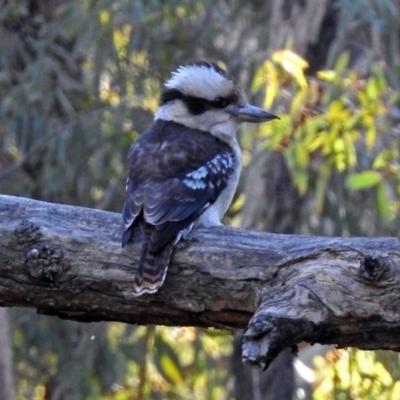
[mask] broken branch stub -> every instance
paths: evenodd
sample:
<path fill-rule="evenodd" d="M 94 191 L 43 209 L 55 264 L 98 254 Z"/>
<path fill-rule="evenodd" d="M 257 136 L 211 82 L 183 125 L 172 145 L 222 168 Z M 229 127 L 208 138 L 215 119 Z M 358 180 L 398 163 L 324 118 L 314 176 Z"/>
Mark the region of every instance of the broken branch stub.
<path fill-rule="evenodd" d="M 297 344 L 304 341 L 309 343 L 334 344 L 339 348 L 354 347 L 365 350 L 386 349 L 400 351 L 400 269 L 399 254 L 389 254 L 375 250 L 362 252 L 359 248 L 350 248 L 342 245 L 334 250 L 327 249 L 321 254 L 280 269 L 278 274 L 270 284 L 259 292 L 256 311 L 250 322 L 244 337 L 243 348 L 243 361 L 249 364 L 267 368 L 272 361 L 283 349 L 290 347 L 296 352 Z M 337 251 L 341 246 L 344 251 Z"/>

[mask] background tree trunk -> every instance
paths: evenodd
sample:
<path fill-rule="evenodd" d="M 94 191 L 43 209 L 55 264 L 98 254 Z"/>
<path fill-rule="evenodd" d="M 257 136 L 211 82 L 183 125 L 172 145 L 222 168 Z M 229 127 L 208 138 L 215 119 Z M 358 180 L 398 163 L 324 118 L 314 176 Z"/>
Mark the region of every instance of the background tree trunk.
<path fill-rule="evenodd" d="M 264 153 L 253 155 L 252 162 L 246 171 L 244 189 L 246 199 L 242 213 L 242 226 L 246 228 L 270 232 L 291 234 L 296 233 L 296 224 L 299 220 L 301 209 L 301 203 L 298 195 L 291 181 L 290 174 L 283 156 L 278 153 Z M 309 72 L 313 73 L 326 65 L 331 42 L 335 38 L 337 12 L 333 9 L 333 0 L 313 1 L 297 1 L 275 0 L 271 8 L 271 12 L 269 43 L 270 52 L 284 48 L 289 41 L 293 50 L 306 58 L 310 65 Z M 276 359 L 266 373 L 258 370 L 249 370 L 247 366 L 240 363 L 242 341 L 240 337 L 236 336 L 234 342 L 234 351 L 232 357 L 232 364 L 236 366 L 234 370 L 236 386 L 235 393 L 238 400 L 244 397 L 249 400 L 267 399 L 272 400 L 293 398 L 295 384 L 293 364 L 293 358 L 288 348 Z"/>
<path fill-rule="evenodd" d="M 244 191 L 246 198 L 242 214 L 242 226 L 246 228 L 272 232 L 289 234 L 296 233 L 296 221 L 298 221 L 301 208 L 301 201 L 292 183 L 290 175 L 284 156 L 276 152 L 263 152 L 253 156 L 253 161 L 246 172 L 246 179 Z M 235 393 L 236 399 L 254 400 L 265 399 L 272 400 L 289 399 L 293 398 L 295 386 L 295 380 L 293 362 L 293 356 L 289 349 L 284 350 L 274 361 L 271 366 L 266 372 L 252 368 L 242 363 L 242 334 L 235 335 L 232 363 L 235 367 L 233 371 L 235 378 Z"/>
<path fill-rule="evenodd" d="M 11 336 L 11 332 L 8 315 L 8 310 L 0 307 L 0 399 L 5 400 L 14 400 L 14 388 L 13 365 L 13 360 Z"/>

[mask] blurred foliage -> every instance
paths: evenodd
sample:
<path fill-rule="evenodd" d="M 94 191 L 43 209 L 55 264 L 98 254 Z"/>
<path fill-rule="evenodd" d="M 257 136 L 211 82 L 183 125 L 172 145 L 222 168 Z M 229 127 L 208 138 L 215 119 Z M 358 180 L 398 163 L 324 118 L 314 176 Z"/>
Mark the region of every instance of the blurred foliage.
<path fill-rule="evenodd" d="M 400 93 L 389 86 L 386 77 L 392 72 L 382 65 L 372 67 L 368 77 L 362 77 L 348 66 L 349 58 L 346 52 L 338 59 L 333 70 L 318 71 L 317 77 L 308 77 L 304 74 L 308 66 L 306 61 L 289 50 L 279 50 L 261 65 L 253 81 L 253 91 L 264 91 L 264 106 L 280 109 L 281 120 L 260 126 L 258 136 L 264 149 L 281 152 L 285 155 L 295 185 L 305 200 L 306 206 L 305 218 L 317 221 L 316 231 L 320 234 L 336 234 L 339 224 L 334 221 L 335 216 L 346 223 L 339 234 L 358 235 L 398 235 L 398 225 L 400 221 L 400 130 L 399 108 Z M 357 351 L 353 349 L 347 351 L 335 349 L 315 360 L 317 379 L 314 385 L 314 399 L 394 399 L 400 397 L 400 361 L 398 353 Z M 305 232 L 313 232 L 313 225 L 303 228 Z M 365 213 L 374 223 L 367 223 Z"/>
<path fill-rule="evenodd" d="M 204 57 L 207 46 L 207 58 L 225 60 L 238 48 L 225 46 L 228 40 L 220 29 L 222 19 L 226 23 L 223 30 L 237 26 L 235 44 L 240 46 L 252 37 L 253 25 L 244 22 L 237 12 L 241 1 L 231 2 L 230 7 L 209 2 L 179 1 L 73 1 L 56 0 L 48 2 L 1 0 L 0 5 L 0 32 L 3 42 L 0 58 L 0 192 L 56 202 L 120 211 L 122 207 L 126 175 L 125 160 L 130 144 L 152 121 L 152 115 L 157 106 L 161 85 L 174 67 L 180 63 Z M 12 310 L 16 387 L 16 398 L 21 399 L 90 399 L 195 398 L 220 399 L 229 398 L 229 358 L 231 351 L 231 335 L 225 332 L 160 328 L 135 328 L 116 323 L 86 325 L 35 315 L 30 309 Z M 260 10 L 250 2 L 246 7 L 248 16 L 254 15 L 261 19 Z M 204 30 L 205 20 L 209 28 Z"/>
<path fill-rule="evenodd" d="M 224 331 L 195 329 L 197 328 L 135 327 L 116 322 L 104 324 L 61 323 L 58 319 L 50 317 L 40 319 L 40 329 L 32 324 L 32 313 L 25 310 L 17 311 L 16 326 L 14 332 L 15 356 L 15 369 L 17 385 L 16 398 L 41 400 L 52 398 L 81 399 L 139 400 L 144 399 L 205 399 L 216 400 L 231 399 L 232 382 L 229 378 L 229 366 L 232 347 L 232 336 Z"/>
<path fill-rule="evenodd" d="M 3 39 L 0 57 L 0 192 L 57 202 L 120 211 L 123 202 L 126 154 L 131 143 L 152 121 L 162 83 L 176 65 L 201 58 L 223 62 L 246 88 L 252 84 L 253 98 L 263 98 L 264 105 L 280 115 L 281 120 L 259 126 L 255 138 L 249 130 L 241 136 L 246 162 L 251 163 L 254 149 L 278 151 L 285 155 L 296 187 L 305 200 L 300 223 L 302 232 L 323 235 L 398 235 L 400 190 L 399 173 L 399 92 L 400 48 L 399 7 L 391 0 L 337 0 L 334 5 L 341 15 L 337 39 L 330 50 L 329 70 L 320 71 L 316 77 L 307 77 L 307 62 L 290 49 L 274 51 L 269 58 L 265 26 L 271 15 L 270 3 L 256 0 L 221 2 L 185 0 L 152 0 L 16 1 L 0 0 L 0 35 Z M 192 328 L 134 327 L 117 323 L 84 325 L 36 315 L 28 310 L 13 310 L 15 365 L 17 399 L 232 399 L 233 378 L 230 372 L 231 335 L 226 332 L 197 330 Z M 399 371 L 398 358 L 390 353 L 352 352 L 320 358 L 316 398 L 388 398 L 385 393 L 396 390 Z M 239 215 L 245 196 L 239 196 L 232 213 Z M 370 61 L 361 73 L 357 66 L 366 59 Z M 353 41 L 354 36 L 360 40 L 363 50 Z"/>
<path fill-rule="evenodd" d="M 330 398 L 341 400 L 351 400 L 355 399 L 372 400 L 390 400 L 400 398 L 399 364 L 400 362 L 399 354 L 387 351 L 357 351 L 352 349 L 346 350 L 339 350 L 335 349 L 330 351 L 323 357 L 319 356 L 315 358 L 315 364 L 317 368 L 317 373 L 316 388 L 313 394 L 313 400 L 324 400 Z"/>
<path fill-rule="evenodd" d="M 339 235 L 347 234 L 352 235 L 361 234 L 360 225 L 351 225 L 352 219 L 362 221 L 361 215 L 367 207 L 374 215 L 375 230 L 384 225 L 388 232 L 396 233 L 400 215 L 400 173 L 399 138 L 396 132 L 399 128 L 399 120 L 394 116 L 398 113 L 399 93 L 388 86 L 386 78 L 386 69 L 382 66 L 374 66 L 368 78 L 362 78 L 348 66 L 349 56 L 345 53 L 338 59 L 334 69 L 319 71 L 316 78 L 306 78 L 307 62 L 289 50 L 279 50 L 263 63 L 255 76 L 253 90 L 265 89 L 264 102 L 266 106 L 281 109 L 281 120 L 260 126 L 259 133 L 264 148 L 284 153 L 292 175 L 293 181 L 302 197 L 310 196 L 311 214 L 318 217 L 326 215 L 327 203 L 330 197 L 327 193 L 335 184 L 333 180 L 340 179 L 340 193 L 332 193 L 338 199 L 334 202 L 345 209 L 347 229 L 341 228 Z M 368 203 L 366 208 L 356 206 L 358 197 Z M 356 218 L 358 208 L 360 212 L 359 218 Z M 370 231 L 362 234 L 375 234 Z"/>
<path fill-rule="evenodd" d="M 332 67 L 343 52 L 349 51 L 352 59 L 352 67 L 356 68 L 363 76 L 368 75 L 370 70 L 371 65 L 382 62 L 389 67 L 386 72 L 391 87 L 400 90 L 400 84 L 399 74 L 400 48 L 399 34 L 400 30 L 399 5 L 397 0 L 335 0 L 335 8 L 339 11 L 338 27 L 337 25 L 338 36 L 331 47 L 327 65 Z"/>

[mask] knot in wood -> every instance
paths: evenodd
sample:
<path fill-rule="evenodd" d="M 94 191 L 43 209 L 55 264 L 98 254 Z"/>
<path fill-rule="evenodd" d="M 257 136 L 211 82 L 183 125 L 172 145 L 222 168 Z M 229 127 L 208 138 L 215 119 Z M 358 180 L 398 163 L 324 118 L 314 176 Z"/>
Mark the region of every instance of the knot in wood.
<path fill-rule="evenodd" d="M 14 231 L 15 236 L 18 244 L 25 244 L 34 242 L 38 241 L 42 238 L 42 234 L 39 226 L 27 220 L 23 220 Z"/>
<path fill-rule="evenodd" d="M 383 279 L 386 272 L 390 271 L 390 259 L 387 257 L 376 255 L 366 255 L 360 262 L 360 266 L 359 273 L 360 277 L 369 282 L 377 282 Z"/>
<path fill-rule="evenodd" d="M 30 248 L 25 255 L 25 264 L 31 277 L 43 281 L 51 283 L 55 283 L 58 278 L 69 268 L 69 266 L 64 259 L 64 254 L 62 249 L 57 246 L 49 244 L 42 244 Z"/>

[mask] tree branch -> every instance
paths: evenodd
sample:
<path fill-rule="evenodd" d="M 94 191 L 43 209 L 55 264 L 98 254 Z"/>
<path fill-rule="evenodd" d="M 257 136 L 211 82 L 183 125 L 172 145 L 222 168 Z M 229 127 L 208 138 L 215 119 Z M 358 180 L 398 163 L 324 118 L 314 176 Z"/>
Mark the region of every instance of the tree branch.
<path fill-rule="evenodd" d="M 396 238 L 330 238 L 260 233 L 226 227 L 195 230 L 190 239 L 177 244 L 165 283 L 158 293 L 135 298 L 132 294 L 133 276 L 140 249 L 140 233 L 135 234 L 135 242 L 123 250 L 120 246 L 121 229 L 119 214 L 95 210 L 47 203 L 16 197 L 0 196 L 0 306 L 33 306 L 41 313 L 84 322 L 110 320 L 141 324 L 186 325 L 232 329 L 247 328 L 243 348 L 243 357 L 248 363 L 267 366 L 280 351 L 302 341 L 337 344 L 341 347 L 353 346 L 363 349 L 385 349 L 400 350 L 400 241 Z"/>

